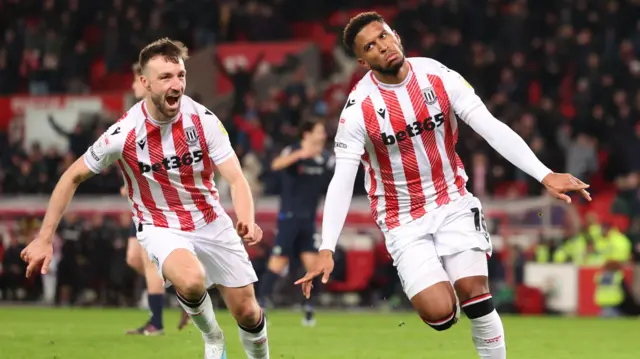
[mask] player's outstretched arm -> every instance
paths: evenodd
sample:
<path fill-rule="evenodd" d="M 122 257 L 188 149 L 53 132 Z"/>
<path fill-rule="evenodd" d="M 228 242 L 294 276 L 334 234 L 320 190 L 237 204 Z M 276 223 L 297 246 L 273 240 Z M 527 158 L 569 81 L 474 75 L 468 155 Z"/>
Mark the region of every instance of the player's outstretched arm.
<path fill-rule="evenodd" d="M 293 152 L 289 146 L 282 151 L 280 155 L 275 158 L 271 163 L 271 169 L 274 171 L 278 171 L 286 168 L 292 165 L 305 158 L 305 152 L 303 149 L 293 150 Z"/>
<path fill-rule="evenodd" d="M 589 186 L 571 175 L 563 173 L 554 173 L 540 161 L 524 140 L 512 129 L 492 115 L 470 85 L 456 72 L 442 66 L 444 81 L 452 107 L 456 114 L 476 132 L 481 136 L 500 154 L 511 163 L 543 184 L 553 196 L 566 202 L 572 202 L 566 193 L 572 191 L 577 191 L 588 200 L 592 199 L 586 190 Z"/>
<path fill-rule="evenodd" d="M 46 212 L 38 238 L 41 238 L 50 241 L 55 232 L 60 221 L 67 207 L 71 201 L 79 185 L 96 174 L 88 168 L 83 158 L 79 158 L 64 172 L 53 190 Z"/>
<path fill-rule="evenodd" d="M 261 240 L 262 232 L 259 227 L 255 225 L 255 216 L 254 203 L 250 187 L 243 173 L 237 156 L 234 154 L 219 164 L 218 168 L 223 178 L 229 183 L 233 205 L 238 220 L 237 227 L 238 234 L 250 245 L 256 244 Z"/>
<path fill-rule="evenodd" d="M 42 226 L 36 239 L 29 244 L 21 253 L 21 258 L 28 263 L 26 276 L 30 277 L 33 271 L 41 267 L 41 274 L 46 274 L 51 260 L 52 252 L 52 238 L 66 209 L 71 201 L 79 185 L 84 181 L 94 175 L 81 157 L 73 163 L 63 174 L 54 189 L 48 204 Z"/>
<path fill-rule="evenodd" d="M 304 295 L 309 298 L 312 286 L 312 279 L 321 275 L 323 283 L 327 283 L 334 267 L 333 256 L 338 239 L 347 217 L 353 193 L 353 189 L 360 161 L 365 151 L 365 129 L 363 113 L 358 103 L 361 96 L 356 92 L 351 93 L 341 115 L 335 139 L 335 169 L 326 194 L 323 213 L 322 234 L 322 242 L 319 249 L 319 255 L 312 269 L 308 271 L 304 277 L 296 281 L 295 284 L 302 284 L 302 290 Z"/>
<path fill-rule="evenodd" d="M 115 123 L 87 150 L 84 155 L 73 163 L 62 175 L 53 192 L 48 205 L 43 223 L 37 238 L 33 241 L 22 251 L 21 258 L 28 263 L 27 272 L 27 278 L 37 267 L 42 267 L 41 273 L 46 274 L 52 255 L 52 238 L 63 215 L 78 187 L 85 180 L 107 168 L 122 155 L 122 147 L 128 131 L 124 130 L 123 124 Z"/>
<path fill-rule="evenodd" d="M 309 298 L 312 286 L 312 280 L 316 277 L 322 275 L 322 282 L 327 283 L 334 266 L 333 257 L 337 242 L 346 220 L 352 199 L 354 185 L 359 165 L 358 161 L 351 159 L 339 159 L 336 163 L 335 171 L 332 179 L 329 185 L 325 200 L 322 225 L 322 242 L 319 249 L 319 256 L 313 268 L 302 278 L 295 282 L 296 285 L 302 284 L 302 290 L 304 295 Z"/>
<path fill-rule="evenodd" d="M 341 159 L 336 162 L 336 166 L 334 174 L 328 188 L 325 200 L 323 212 L 322 231 L 322 242 L 318 251 L 333 254 L 335 250 L 339 236 L 344 226 L 352 199 L 355 180 L 360 162 L 350 159 Z"/>
<path fill-rule="evenodd" d="M 553 196 L 566 202 L 571 204 L 571 198 L 564 193 L 573 191 L 577 191 L 588 200 L 592 200 L 589 194 L 586 190 L 589 186 L 576 178 L 569 174 L 554 173 L 541 162 L 526 143 L 518 134 L 505 124 L 497 119 L 487 110 L 485 105 L 476 109 L 473 114 L 474 119 L 468 123 L 472 128 L 488 142 L 493 148 L 510 162 L 522 170 L 542 183 Z"/>

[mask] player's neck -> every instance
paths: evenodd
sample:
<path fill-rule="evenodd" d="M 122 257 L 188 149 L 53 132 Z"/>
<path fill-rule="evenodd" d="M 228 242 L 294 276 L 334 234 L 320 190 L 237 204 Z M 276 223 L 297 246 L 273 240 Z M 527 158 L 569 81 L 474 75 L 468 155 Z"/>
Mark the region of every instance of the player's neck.
<path fill-rule="evenodd" d="M 154 105 L 152 100 L 148 98 L 145 98 L 144 101 L 145 108 L 146 108 L 152 121 L 154 121 L 158 123 L 165 123 L 170 122 L 173 118 L 169 118 L 165 115 Z"/>
<path fill-rule="evenodd" d="M 377 71 L 373 71 L 373 75 L 378 82 L 382 84 L 392 85 L 396 85 L 402 83 L 407 77 L 410 71 L 410 67 L 409 62 L 405 60 L 403 64 L 399 70 L 397 74 L 393 75 L 384 74 Z"/>

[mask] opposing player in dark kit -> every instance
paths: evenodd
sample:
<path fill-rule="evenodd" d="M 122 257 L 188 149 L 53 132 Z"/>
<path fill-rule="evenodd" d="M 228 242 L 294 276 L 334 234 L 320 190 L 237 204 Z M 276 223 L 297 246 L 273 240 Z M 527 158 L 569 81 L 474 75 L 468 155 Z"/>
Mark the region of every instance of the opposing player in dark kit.
<path fill-rule="evenodd" d="M 263 308 L 272 294 L 275 283 L 290 262 L 299 258 L 305 269 L 309 270 L 317 257 L 316 214 L 320 198 L 325 194 L 328 181 L 328 173 L 333 170 L 334 159 L 330 152 L 325 149 L 326 135 L 325 127 L 322 122 L 304 121 L 300 127 L 300 141 L 293 145 L 286 147 L 278 157 L 272 161 L 272 170 L 281 171 L 283 177 L 281 199 L 278 221 L 278 231 L 274 247 L 269 260 L 267 272 L 261 277 L 259 300 Z M 303 307 L 305 314 L 302 322 L 306 327 L 315 325 L 314 311 L 310 301 L 306 298 Z"/>

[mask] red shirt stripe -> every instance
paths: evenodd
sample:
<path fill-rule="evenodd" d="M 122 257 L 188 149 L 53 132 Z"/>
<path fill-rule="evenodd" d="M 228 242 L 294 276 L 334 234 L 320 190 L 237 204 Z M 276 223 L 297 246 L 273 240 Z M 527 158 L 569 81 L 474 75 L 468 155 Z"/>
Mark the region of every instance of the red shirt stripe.
<path fill-rule="evenodd" d="M 422 187 L 422 182 L 412 138 L 409 137 L 403 140 L 397 139 L 397 144 L 399 149 L 410 198 L 410 203 L 411 207 L 410 212 L 413 219 L 421 218 L 426 212 L 425 208 L 426 200 Z M 381 94 L 388 112 L 391 125 L 395 133 L 402 132 L 406 134 L 407 126 L 413 126 L 407 124 L 398 99 L 396 93 L 392 91 L 379 88 Z"/>
<path fill-rule="evenodd" d="M 160 186 L 162 192 L 170 210 L 176 213 L 179 220 L 181 231 L 192 231 L 196 229 L 190 212 L 185 209 L 182 203 L 176 188 L 172 186 L 169 180 L 167 171 L 163 166 L 155 172 L 152 168 L 152 173 L 154 178 Z M 145 121 L 147 133 L 148 149 L 150 160 L 152 164 L 162 164 L 165 156 L 162 145 L 162 138 L 159 127 L 153 125 L 148 118 Z"/>
<path fill-rule="evenodd" d="M 196 129 L 197 134 L 199 139 L 199 143 L 201 148 L 203 152 L 203 159 L 204 169 L 202 172 L 202 179 L 203 183 L 216 200 L 218 200 L 218 195 L 216 190 L 211 179 L 213 171 L 213 165 L 208 152 L 208 144 L 207 146 L 204 130 L 200 118 L 197 114 L 192 114 L 192 121 Z"/>
<path fill-rule="evenodd" d="M 134 178 L 138 185 L 140 190 L 141 201 L 152 217 L 153 225 L 159 227 L 168 227 L 167 219 L 163 212 L 157 208 L 155 201 L 153 198 L 147 178 L 140 173 L 138 163 L 138 157 L 136 147 L 136 136 L 135 129 L 132 129 L 127 136 L 123 151 L 123 158 L 125 162 L 133 172 Z"/>
<path fill-rule="evenodd" d="M 123 176 L 127 184 L 128 191 L 128 195 L 132 202 L 133 203 L 133 207 L 136 213 L 136 215 L 139 221 L 139 223 L 143 222 L 143 215 L 138 205 L 133 199 L 133 192 L 132 181 L 130 177 L 127 173 L 125 169 L 125 166 L 122 160 L 118 160 L 118 164 L 121 170 Z M 134 129 L 133 132 L 135 133 Z"/>
<path fill-rule="evenodd" d="M 442 112 L 445 118 L 445 148 L 449 162 L 453 170 L 455 178 L 455 183 L 461 196 L 465 194 L 465 181 L 458 173 L 458 164 L 461 163 L 455 151 L 455 147 L 457 140 L 457 130 L 455 135 L 452 130 L 451 119 L 451 108 L 447 92 L 440 77 L 436 75 L 427 75 L 429 81 L 433 86 L 436 96 Z"/>
<path fill-rule="evenodd" d="M 437 146 L 435 130 L 426 130 L 423 125 L 423 129 L 420 135 L 424 147 L 431 167 L 431 174 L 436 192 L 436 202 L 438 206 L 449 203 L 450 199 L 444 173 L 442 160 Z M 431 116 L 417 80 L 414 74 L 410 74 L 411 78 L 407 86 L 409 96 L 416 118 L 422 121 L 426 121 Z M 434 118 L 429 120 L 435 122 Z"/>
<path fill-rule="evenodd" d="M 215 218 L 215 213 L 212 205 L 207 202 L 203 193 L 195 186 L 194 173 L 192 165 L 187 165 L 185 164 L 179 168 L 181 182 L 185 190 L 190 194 L 193 201 L 198 210 L 203 213 L 206 223 L 211 223 Z M 187 154 L 191 156 L 186 140 L 184 129 L 184 123 L 181 117 L 178 121 L 172 124 L 172 134 L 177 156 L 181 158 Z"/>
<path fill-rule="evenodd" d="M 381 135 L 379 122 L 370 97 L 368 97 L 362 104 L 362 108 L 366 130 L 369 137 L 374 146 L 374 149 L 380 169 L 380 173 L 384 190 L 385 202 L 385 222 L 389 231 L 399 225 L 399 211 L 398 196 L 389 154 L 387 149 L 382 140 Z"/>
<path fill-rule="evenodd" d="M 368 195 L 370 200 L 371 213 L 375 221 L 378 217 L 377 205 L 378 207 L 378 198 L 375 194 L 377 189 L 377 182 L 375 174 L 375 171 L 372 166 L 371 161 L 369 154 L 365 151 L 366 152 L 362 155 L 362 159 L 368 166 L 367 173 L 369 177 L 370 183 L 370 187 L 368 191 Z"/>

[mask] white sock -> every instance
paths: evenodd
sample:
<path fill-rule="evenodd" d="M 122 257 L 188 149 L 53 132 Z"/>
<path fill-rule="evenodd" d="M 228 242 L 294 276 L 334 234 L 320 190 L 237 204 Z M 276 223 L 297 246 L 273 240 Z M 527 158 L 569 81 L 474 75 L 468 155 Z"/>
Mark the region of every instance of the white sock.
<path fill-rule="evenodd" d="M 241 342 L 245 350 L 248 359 L 269 359 L 269 347 L 267 335 L 267 322 L 263 311 L 261 314 L 261 319 L 258 325 L 254 329 L 245 328 L 239 325 L 239 333 Z"/>
<path fill-rule="evenodd" d="M 179 302 L 186 312 L 191 318 L 196 327 L 202 332 L 203 337 L 206 342 L 220 342 L 223 338 L 223 333 L 216 320 L 215 314 L 213 310 L 212 302 L 209 295 L 206 291 L 202 298 L 197 303 L 189 302 L 179 295 L 177 295 Z"/>
<path fill-rule="evenodd" d="M 475 346 L 480 358 L 485 359 L 506 359 L 506 347 L 503 326 L 500 317 L 495 309 L 492 312 L 479 318 L 471 319 L 472 335 Z"/>

